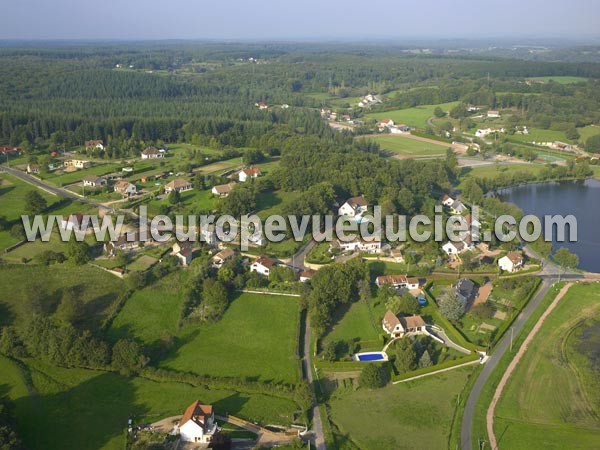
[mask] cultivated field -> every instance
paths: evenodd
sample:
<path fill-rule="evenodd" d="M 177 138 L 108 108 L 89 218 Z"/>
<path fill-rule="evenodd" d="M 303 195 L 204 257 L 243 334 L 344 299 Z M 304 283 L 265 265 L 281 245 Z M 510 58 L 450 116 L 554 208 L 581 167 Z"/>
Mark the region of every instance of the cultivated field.
<path fill-rule="evenodd" d="M 424 141 L 408 137 L 404 137 L 400 135 L 379 135 L 375 136 L 370 136 L 369 139 L 379 143 L 382 150 L 390 151 L 399 155 L 418 157 L 429 156 L 441 156 L 445 155 L 446 150 L 450 145 L 442 142 L 434 143 L 431 141 Z"/>
<path fill-rule="evenodd" d="M 569 441 L 569 448 L 588 449 L 596 448 L 600 438 L 598 391 L 600 387 L 600 374 L 592 369 L 592 363 L 576 350 L 580 340 L 576 334 L 586 319 L 595 318 L 600 320 L 600 292 L 595 285 L 574 285 L 547 319 L 509 380 L 496 410 L 495 431 L 500 448 L 521 449 L 541 448 L 554 449 L 564 448 L 564 443 Z"/>
<path fill-rule="evenodd" d="M 298 299 L 291 297 L 243 293 L 233 300 L 223 318 L 217 324 L 204 324 L 186 332 L 177 342 L 177 348 L 159 365 L 176 370 L 204 375 L 239 377 L 251 377 L 263 380 L 282 381 L 292 383 L 298 380 L 298 366 L 296 358 L 296 344 L 298 321 Z"/>

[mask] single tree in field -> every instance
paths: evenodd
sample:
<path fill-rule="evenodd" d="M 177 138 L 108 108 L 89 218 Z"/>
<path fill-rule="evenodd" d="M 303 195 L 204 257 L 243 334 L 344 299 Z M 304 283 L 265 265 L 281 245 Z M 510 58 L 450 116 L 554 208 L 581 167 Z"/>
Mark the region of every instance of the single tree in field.
<path fill-rule="evenodd" d="M 572 269 L 576 268 L 579 264 L 579 257 L 566 248 L 562 247 L 557 250 L 554 256 L 554 260 L 560 265 L 563 270 L 563 274 L 568 269 Z"/>
<path fill-rule="evenodd" d="M 455 322 L 459 320 L 463 316 L 464 312 L 463 306 L 460 301 L 454 293 L 449 291 L 440 296 L 439 301 L 439 307 L 440 313 L 450 321 Z"/>
<path fill-rule="evenodd" d="M 26 193 L 25 197 L 26 207 L 26 211 L 31 215 L 37 215 L 42 213 L 47 207 L 47 203 L 45 199 L 35 190 L 31 190 Z"/>
<path fill-rule="evenodd" d="M 359 378 L 359 383 L 360 387 L 370 389 L 375 389 L 384 387 L 389 381 L 389 374 L 388 370 L 384 367 L 373 363 L 369 363 L 363 370 Z"/>

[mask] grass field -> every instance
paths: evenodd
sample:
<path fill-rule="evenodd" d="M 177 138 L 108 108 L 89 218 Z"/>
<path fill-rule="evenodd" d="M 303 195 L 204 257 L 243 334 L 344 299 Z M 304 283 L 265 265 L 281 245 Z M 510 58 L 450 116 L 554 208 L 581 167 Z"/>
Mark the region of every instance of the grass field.
<path fill-rule="evenodd" d="M 575 83 L 584 82 L 588 80 L 582 77 L 568 76 L 545 76 L 543 77 L 532 77 L 528 78 L 528 80 L 547 83 L 547 82 L 551 81 L 555 82 L 559 84 L 571 84 Z"/>
<path fill-rule="evenodd" d="M 366 117 L 378 119 L 389 118 L 393 120 L 395 124 L 404 124 L 419 128 L 427 128 L 427 120 L 434 115 L 434 111 L 437 106 L 441 107 L 446 112 L 458 104 L 458 102 L 451 102 L 437 105 L 424 105 L 412 108 L 376 113 L 367 114 Z"/>
<path fill-rule="evenodd" d="M 381 135 L 379 136 L 368 137 L 369 139 L 379 143 L 382 150 L 386 150 L 400 155 L 415 156 L 433 156 L 444 155 L 449 145 L 441 142 L 439 145 L 428 142 L 424 142 L 417 140 L 396 135 Z"/>
<path fill-rule="evenodd" d="M 290 207 L 295 200 L 299 198 L 302 194 L 301 192 L 288 192 L 279 190 L 259 194 L 256 207 L 259 217 L 264 220 L 271 215 L 280 214 L 285 210 L 294 210 Z"/>
<path fill-rule="evenodd" d="M 178 333 L 177 325 L 184 299 L 181 286 L 185 281 L 186 273 L 178 271 L 160 280 L 151 286 L 134 293 L 113 322 L 108 332 L 109 338 L 114 341 L 123 338 L 133 338 L 147 345 L 154 345 L 165 333 L 173 336 Z"/>
<path fill-rule="evenodd" d="M 108 307 L 124 289 L 124 284 L 122 280 L 99 269 L 88 266 L 77 267 L 66 264 L 59 264 L 50 266 L 0 266 L 0 292 L 11 294 L 0 296 L 0 307 L 3 311 L 0 315 L 0 325 L 11 324 L 18 320 L 26 320 L 30 312 L 24 309 L 21 305 L 27 305 L 26 299 L 30 290 L 36 293 L 41 302 L 43 311 L 47 314 L 51 314 L 59 303 L 65 288 L 70 287 L 77 289 L 80 299 L 85 305 L 85 315 L 90 322 L 85 324 L 92 328 L 96 327 L 103 318 Z"/>
<path fill-rule="evenodd" d="M 576 130 L 579 132 L 580 136 L 580 142 L 585 142 L 589 137 L 600 134 L 600 126 L 590 125 L 585 127 L 579 128 Z"/>
<path fill-rule="evenodd" d="M 173 415 L 182 414 L 186 406 L 198 399 L 214 405 L 217 414 L 230 413 L 263 423 L 290 424 L 296 406 L 291 401 L 259 395 L 247 395 L 225 390 L 210 390 L 179 383 L 159 383 L 139 378 L 126 378 L 114 373 L 76 369 L 62 369 L 32 361 L 28 362 L 25 369 L 32 380 L 31 384 L 26 383 L 24 373 L 16 364 L 0 356 L 1 392 L 7 393 L 16 406 L 15 412 L 18 422 L 18 429 L 29 450 L 61 450 L 69 448 L 84 450 L 122 450 L 125 446 L 127 419 L 132 416 L 136 424 L 150 423 Z"/>
<path fill-rule="evenodd" d="M 212 174 L 222 172 L 242 165 L 241 158 L 236 157 L 231 159 L 210 164 L 199 168 L 200 172 L 207 174 Z"/>
<path fill-rule="evenodd" d="M 334 317 L 334 325 L 326 337 L 325 340 L 342 341 L 354 340 L 357 341 L 373 341 L 378 339 L 379 335 L 379 330 L 373 323 L 371 319 L 372 312 L 370 310 L 370 306 L 364 302 L 360 301 L 356 301 L 347 308 L 337 311 L 337 317 Z"/>
<path fill-rule="evenodd" d="M 11 236 L 9 230 L 15 223 L 21 223 L 20 216 L 26 212 L 26 204 L 25 197 L 28 191 L 38 191 L 46 201 L 48 206 L 47 212 L 50 214 L 63 215 L 75 212 L 87 213 L 92 211 L 89 205 L 85 205 L 77 201 L 69 202 L 64 204 L 60 203 L 61 198 L 47 193 L 19 179 L 3 173 L 0 177 L 0 203 L 2 207 L 0 215 L 4 216 L 9 223 L 8 230 L 0 231 L 0 250 L 8 247 L 18 242 L 18 240 Z"/>
<path fill-rule="evenodd" d="M 485 166 L 479 166 L 471 168 L 461 168 L 461 181 L 458 188 L 460 188 L 468 178 L 490 178 L 497 177 L 503 174 L 509 175 L 518 172 L 525 172 L 537 174 L 544 168 L 544 164 L 524 163 L 522 164 L 492 164 Z"/>
<path fill-rule="evenodd" d="M 467 380 L 468 375 L 472 369 L 464 368 L 410 382 L 391 386 L 377 390 L 360 389 L 355 391 L 350 388 L 335 390 L 329 402 L 332 421 L 338 429 L 337 435 L 339 448 L 344 449 L 378 450 L 425 449 L 447 449 L 450 430 L 457 398 Z"/>
<path fill-rule="evenodd" d="M 298 302 L 296 298 L 271 295 L 251 294 L 243 293 L 233 300 L 223 318 L 217 324 L 204 324 L 186 332 L 177 343 L 177 347 L 168 358 L 162 361 L 161 365 L 172 369 L 206 375 L 256 378 L 262 380 L 284 381 L 292 383 L 297 381 L 296 341 L 298 322 Z"/>
<path fill-rule="evenodd" d="M 582 320 L 590 318 L 600 319 L 600 292 L 596 285 L 574 285 L 547 319 L 517 367 L 506 387 L 496 410 L 495 431 L 501 448 L 520 449 L 540 448 L 555 449 L 564 448 L 565 442 L 569 442 L 569 448 L 588 449 L 597 448 L 600 437 L 598 390 L 600 383 L 600 374 L 591 370 L 591 364 L 579 364 L 580 358 L 573 357 L 574 347 L 578 340 L 572 338 L 572 333 L 582 325 Z"/>
<path fill-rule="evenodd" d="M 531 128 L 528 135 L 519 134 L 509 135 L 508 138 L 513 141 L 520 142 L 550 142 L 559 141 L 569 143 L 574 143 L 573 141 L 569 140 L 566 136 L 564 131 L 562 131 L 543 129 Z"/>

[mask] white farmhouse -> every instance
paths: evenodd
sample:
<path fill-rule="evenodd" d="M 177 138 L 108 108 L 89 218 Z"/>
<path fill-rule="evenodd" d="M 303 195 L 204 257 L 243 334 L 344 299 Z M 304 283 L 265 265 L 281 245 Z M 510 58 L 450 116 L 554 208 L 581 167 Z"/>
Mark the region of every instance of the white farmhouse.
<path fill-rule="evenodd" d="M 213 406 L 201 404 L 200 401 L 194 401 L 186 410 L 178 426 L 180 437 L 183 442 L 204 443 L 210 443 L 217 432 L 217 426 L 215 420 Z"/>
<path fill-rule="evenodd" d="M 257 167 L 253 166 L 251 167 L 242 169 L 238 174 L 238 178 L 240 182 L 245 182 L 249 179 L 254 179 L 258 177 L 261 173 L 260 169 Z"/>
<path fill-rule="evenodd" d="M 271 268 L 277 264 L 277 261 L 274 259 L 266 257 L 261 255 L 261 256 L 254 260 L 250 267 L 250 272 L 256 272 L 260 274 L 265 276 L 269 276 Z"/>
<path fill-rule="evenodd" d="M 355 217 L 359 217 L 365 212 L 366 212 L 368 207 L 366 199 L 362 196 L 349 198 L 338 210 L 338 215 L 342 216 Z"/>
<path fill-rule="evenodd" d="M 509 252 L 508 254 L 498 260 L 498 264 L 500 268 L 504 271 L 511 272 L 515 272 L 523 267 L 523 258 L 520 252 Z"/>

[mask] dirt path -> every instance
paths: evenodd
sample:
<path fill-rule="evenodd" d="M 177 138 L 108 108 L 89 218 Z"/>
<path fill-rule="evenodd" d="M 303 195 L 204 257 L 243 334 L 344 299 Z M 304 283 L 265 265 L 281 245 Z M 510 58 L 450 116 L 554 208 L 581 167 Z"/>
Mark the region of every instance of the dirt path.
<path fill-rule="evenodd" d="M 498 446 L 495 434 L 493 430 L 495 409 L 500 398 L 503 390 L 508 380 L 525 353 L 528 347 L 541 328 L 545 320 L 555 308 L 573 284 L 569 283 L 564 286 L 550 305 L 544 312 L 526 338 L 507 368 L 498 385 L 486 414 L 486 422 L 487 430 L 490 442 L 490 446 L 492 450 L 498 450 Z"/>

